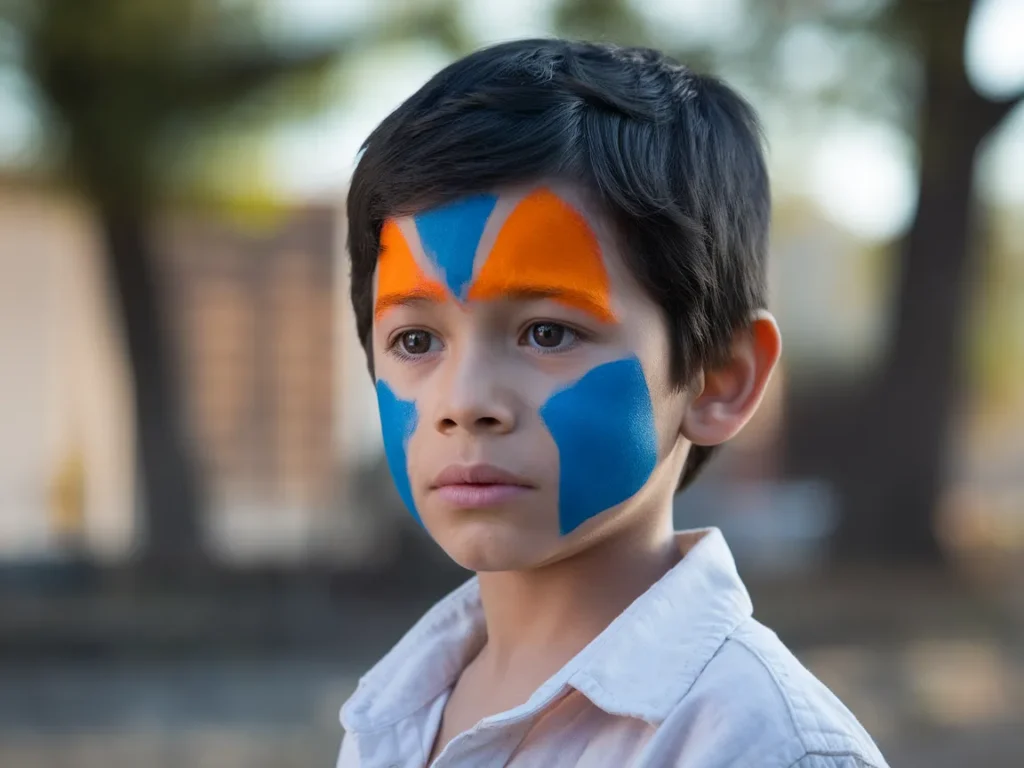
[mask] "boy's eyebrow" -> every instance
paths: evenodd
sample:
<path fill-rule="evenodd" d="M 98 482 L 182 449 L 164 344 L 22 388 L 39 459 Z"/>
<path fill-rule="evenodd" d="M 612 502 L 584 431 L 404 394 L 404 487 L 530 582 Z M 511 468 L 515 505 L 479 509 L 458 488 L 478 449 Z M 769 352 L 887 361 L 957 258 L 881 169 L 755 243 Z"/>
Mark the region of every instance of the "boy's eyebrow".
<path fill-rule="evenodd" d="M 614 317 L 602 299 L 594 296 L 592 292 L 573 288 L 530 286 L 520 286 L 509 289 L 500 296 L 489 296 L 491 300 L 499 298 L 515 301 L 531 301 L 551 299 L 594 315 L 598 320 L 608 323 L 614 322 Z M 402 292 L 387 293 L 379 296 L 375 304 L 375 316 L 378 317 L 391 308 L 410 305 L 419 302 L 444 303 L 448 298 L 429 287 Z"/>
<path fill-rule="evenodd" d="M 541 286 L 515 285 L 502 292 L 502 298 L 525 301 L 551 299 L 591 314 L 602 322 L 609 323 L 615 322 L 615 318 L 603 296 L 597 295 L 592 291 L 565 286 Z"/>
<path fill-rule="evenodd" d="M 376 299 L 374 312 L 377 317 L 389 309 L 400 306 L 406 306 L 418 302 L 443 303 L 448 299 L 443 293 L 429 287 L 424 288 L 415 288 L 407 291 L 382 294 Z"/>

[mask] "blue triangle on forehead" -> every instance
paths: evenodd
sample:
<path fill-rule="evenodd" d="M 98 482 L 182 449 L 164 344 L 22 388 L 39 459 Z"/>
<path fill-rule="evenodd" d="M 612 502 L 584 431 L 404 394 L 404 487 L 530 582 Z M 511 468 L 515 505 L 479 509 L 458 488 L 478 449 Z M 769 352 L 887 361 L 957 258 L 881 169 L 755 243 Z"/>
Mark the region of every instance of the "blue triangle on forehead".
<path fill-rule="evenodd" d="M 472 279 L 476 251 L 487 221 L 497 202 L 497 195 L 487 194 L 473 196 L 417 214 L 414 218 L 418 234 L 426 256 L 434 263 L 453 295 L 462 301 Z"/>

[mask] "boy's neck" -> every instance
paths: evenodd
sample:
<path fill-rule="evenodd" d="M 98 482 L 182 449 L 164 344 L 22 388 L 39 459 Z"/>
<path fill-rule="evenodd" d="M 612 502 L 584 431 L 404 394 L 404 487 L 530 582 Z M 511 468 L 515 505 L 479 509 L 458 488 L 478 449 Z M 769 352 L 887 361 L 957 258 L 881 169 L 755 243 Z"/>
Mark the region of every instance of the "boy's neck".
<path fill-rule="evenodd" d="M 596 637 L 638 597 L 673 567 L 682 558 L 673 534 L 671 516 L 660 510 L 641 525 L 634 520 L 629 528 L 556 563 L 532 570 L 479 573 L 481 598 L 487 626 L 487 642 L 476 661 L 496 683 L 507 676 L 539 676 L 536 686 L 559 669 Z"/>

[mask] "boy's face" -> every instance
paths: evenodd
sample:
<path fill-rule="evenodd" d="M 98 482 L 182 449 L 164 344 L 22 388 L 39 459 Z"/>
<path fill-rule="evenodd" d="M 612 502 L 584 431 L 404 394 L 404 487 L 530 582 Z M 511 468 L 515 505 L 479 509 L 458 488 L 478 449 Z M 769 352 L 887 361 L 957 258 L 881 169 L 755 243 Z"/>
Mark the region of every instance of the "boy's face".
<path fill-rule="evenodd" d="M 403 501 L 453 560 L 474 571 L 532 568 L 565 557 L 642 516 L 661 515 L 674 490 L 686 451 L 679 431 L 687 399 L 670 382 L 667 327 L 657 306 L 643 293 L 621 259 L 607 225 L 571 186 L 547 184 L 477 196 L 385 223 L 375 278 L 373 351 L 386 456 Z"/>

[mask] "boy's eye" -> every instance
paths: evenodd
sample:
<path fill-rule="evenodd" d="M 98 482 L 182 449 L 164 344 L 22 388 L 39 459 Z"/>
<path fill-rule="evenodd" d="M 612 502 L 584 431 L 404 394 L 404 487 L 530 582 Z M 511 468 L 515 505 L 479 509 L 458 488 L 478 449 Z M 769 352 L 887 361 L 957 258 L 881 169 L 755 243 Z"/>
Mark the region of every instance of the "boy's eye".
<path fill-rule="evenodd" d="M 436 345 L 436 339 L 430 332 L 419 329 L 402 332 L 397 340 L 397 342 L 403 352 L 409 355 L 422 355 L 434 350 Z"/>
<path fill-rule="evenodd" d="M 523 342 L 527 345 L 537 349 L 552 350 L 566 349 L 574 346 L 578 339 L 578 334 L 568 327 L 559 323 L 549 322 L 539 322 L 532 324 L 525 332 Z"/>

